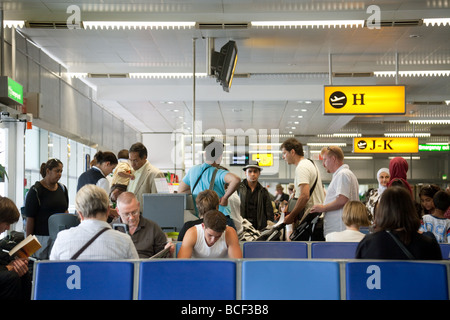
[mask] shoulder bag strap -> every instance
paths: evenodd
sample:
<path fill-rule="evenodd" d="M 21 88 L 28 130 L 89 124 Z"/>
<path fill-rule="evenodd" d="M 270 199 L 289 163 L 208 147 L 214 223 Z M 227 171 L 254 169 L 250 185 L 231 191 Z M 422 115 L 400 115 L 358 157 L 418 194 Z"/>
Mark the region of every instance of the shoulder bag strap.
<path fill-rule="evenodd" d="M 414 260 L 415 258 L 399 239 L 388 230 L 385 231 L 393 238 L 393 239 L 396 243 L 401 249 L 406 256 L 411 260 Z"/>
<path fill-rule="evenodd" d="M 314 183 L 311 189 L 310 190 L 310 196 L 311 196 L 314 190 L 317 183 L 318 177 L 318 170 L 314 162 L 312 161 L 314 160 L 309 159 L 308 160 L 312 162 L 312 163 L 316 169 L 316 178 Z"/>
<path fill-rule="evenodd" d="M 215 169 L 212 176 L 210 183 L 210 185 L 209 190 L 213 190 L 215 182 L 215 178 L 218 170 L 218 168 L 215 168 Z"/>
<path fill-rule="evenodd" d="M 109 229 L 111 229 L 108 227 L 106 227 L 102 229 L 89 240 L 84 246 L 71 257 L 71 260 L 76 260 L 83 251 L 88 247 L 103 233 Z"/>
<path fill-rule="evenodd" d="M 203 174 L 209 167 L 208 166 L 205 168 L 204 169 L 199 176 L 192 189 L 191 188 L 191 192 L 192 194 L 195 189 L 198 183 L 201 178 L 201 177 Z"/>

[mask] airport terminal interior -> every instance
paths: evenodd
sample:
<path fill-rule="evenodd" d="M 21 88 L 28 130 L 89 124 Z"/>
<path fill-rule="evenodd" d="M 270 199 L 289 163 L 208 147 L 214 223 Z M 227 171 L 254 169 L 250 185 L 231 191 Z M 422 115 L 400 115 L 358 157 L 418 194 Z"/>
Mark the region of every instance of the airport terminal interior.
<path fill-rule="evenodd" d="M 67 187 L 70 213 L 74 213 L 78 177 L 89 168 L 97 151 L 117 152 L 141 141 L 148 149 L 148 161 L 165 174 L 167 184 L 161 185 L 161 193 L 175 194 L 180 183 L 192 167 L 204 162 L 203 143 L 212 139 L 222 142 L 224 147 L 221 165 L 241 179 L 245 179 L 244 166 L 255 163 L 262 169 L 259 181 L 273 196 L 279 183 L 286 193 L 295 176 L 295 166 L 285 163 L 280 146 L 287 138 L 295 138 L 303 144 L 305 157 L 313 160 L 320 172 L 325 191 L 334 177 L 322 165 L 321 149 L 337 145 L 344 151 L 344 160 L 358 179 L 361 202 L 371 188 L 378 188 L 377 171 L 388 166 L 393 157 L 403 157 L 408 163 L 407 179 L 418 203 L 420 189 L 432 183 L 444 190 L 450 186 L 450 0 L 409 1 L 405 0 L 141 0 L 12 0 L 0 2 L 0 195 L 12 199 L 18 208 L 24 207 L 27 192 L 40 178 L 40 165 L 53 157 L 62 161 L 63 171 L 60 182 Z M 297 299 L 349 299 L 363 297 L 344 284 L 359 266 L 329 260 L 324 273 L 337 276 Z M 231 260 L 219 267 L 226 275 L 231 268 L 231 282 L 222 284 L 231 291 L 217 299 L 269 299 L 277 297 L 256 294 L 262 289 L 248 289 L 243 274 L 265 274 L 244 257 L 242 261 Z M 449 299 L 450 265 L 443 260 L 444 294 L 435 296 L 434 287 L 426 297 Z M 132 299 L 155 299 L 152 293 L 144 292 L 135 278 L 128 289 Z M 26 223 L 20 219 L 0 236 L 5 238 L 11 231 L 24 232 Z M 146 274 L 148 266 L 133 261 L 131 275 Z M 313 263 L 312 242 L 306 242 L 303 257 Z M 279 264 L 269 268 L 300 268 L 304 266 Z M 200 265 L 185 267 L 209 270 L 214 267 Z M 322 285 L 330 295 L 320 296 Z"/>

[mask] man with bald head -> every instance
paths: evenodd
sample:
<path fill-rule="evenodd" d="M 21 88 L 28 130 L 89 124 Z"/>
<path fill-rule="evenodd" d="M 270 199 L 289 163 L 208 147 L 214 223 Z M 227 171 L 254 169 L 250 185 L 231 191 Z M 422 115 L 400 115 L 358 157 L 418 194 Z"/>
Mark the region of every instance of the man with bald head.
<path fill-rule="evenodd" d="M 130 192 L 124 192 L 119 195 L 116 208 L 119 215 L 111 224 L 122 223 L 128 225 L 130 235 L 140 258 L 149 258 L 169 245 L 171 248 L 171 252 L 173 255 L 174 249 L 173 244 L 167 242 L 166 235 L 156 223 L 142 216 L 140 210 L 140 205 L 134 193 Z"/>
<path fill-rule="evenodd" d="M 342 219 L 343 207 L 349 201 L 359 201 L 359 185 L 356 177 L 347 164 L 344 164 L 344 154 L 341 148 L 337 146 L 329 146 L 322 149 L 321 154 L 323 161 L 323 165 L 327 172 L 333 174 L 323 204 L 316 204 L 312 207 L 310 212 L 325 212 L 324 223 L 324 236 L 332 232 L 337 232 L 344 231 L 346 228 Z"/>

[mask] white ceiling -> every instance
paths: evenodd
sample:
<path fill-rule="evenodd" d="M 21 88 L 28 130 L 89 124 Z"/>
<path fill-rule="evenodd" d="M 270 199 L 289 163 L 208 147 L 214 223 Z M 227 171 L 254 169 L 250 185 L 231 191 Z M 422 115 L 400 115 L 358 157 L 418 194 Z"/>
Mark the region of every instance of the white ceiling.
<path fill-rule="evenodd" d="M 70 72 L 121 74 L 135 72 L 193 72 L 193 51 L 195 43 L 196 73 L 206 73 L 207 58 L 207 38 L 214 38 L 216 51 L 229 40 L 235 40 L 238 48 L 237 74 L 250 74 L 249 78 L 235 78 L 230 93 L 225 93 L 214 78 L 198 78 L 195 82 L 195 115 L 203 131 L 214 128 L 224 133 L 228 130 L 278 130 L 282 134 L 292 133 L 306 140 L 315 135 L 341 132 L 357 132 L 367 135 L 381 134 L 386 131 L 427 131 L 432 133 L 431 141 L 449 141 L 450 131 L 447 125 L 417 125 L 413 128 L 407 121 L 413 117 L 430 118 L 450 118 L 450 105 L 418 105 L 412 103 L 450 100 L 450 80 L 448 76 L 434 77 L 400 77 L 399 84 L 406 85 L 407 112 L 405 116 L 375 117 L 323 116 L 323 86 L 329 84 L 329 59 L 331 55 L 332 72 L 352 73 L 396 70 L 396 53 L 398 53 L 399 70 L 450 70 L 450 26 L 384 27 L 380 29 L 356 28 L 275 29 L 201 30 L 195 28 L 183 30 L 65 30 L 24 28 L 20 31 L 64 64 Z M 370 15 L 365 12 L 369 5 L 377 5 L 381 8 L 381 21 L 401 21 L 413 19 L 450 17 L 450 0 L 406 1 L 387 0 L 379 1 L 363 1 L 215 0 L 105 0 L 73 1 L 41 0 L 16 0 L 3 3 L 5 20 L 47 21 L 64 22 L 71 15 L 65 12 L 71 4 L 80 7 L 81 21 L 182 21 L 236 23 L 265 20 L 316 20 L 367 19 Z M 126 79 L 86 78 L 96 88 L 98 102 L 141 132 L 171 132 L 184 129 L 189 131 L 192 126 L 194 95 L 192 78 L 180 79 Z M 332 85 L 395 84 L 395 78 L 342 78 L 332 77 Z"/>

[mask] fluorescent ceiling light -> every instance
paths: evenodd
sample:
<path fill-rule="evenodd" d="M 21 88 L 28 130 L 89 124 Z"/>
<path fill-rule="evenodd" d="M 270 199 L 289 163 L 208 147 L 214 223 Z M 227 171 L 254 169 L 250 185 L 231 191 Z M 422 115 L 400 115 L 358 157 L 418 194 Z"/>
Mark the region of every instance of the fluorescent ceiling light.
<path fill-rule="evenodd" d="M 252 21 L 250 26 L 254 27 L 281 28 L 293 28 L 324 27 L 322 28 L 329 27 L 327 28 L 335 27 L 333 28 L 339 27 L 339 28 L 343 27 L 347 28 L 349 26 L 351 29 L 353 26 L 358 27 L 364 27 L 364 20 L 320 20 L 316 21 Z"/>
<path fill-rule="evenodd" d="M 384 136 L 389 137 L 429 137 L 432 135 L 429 133 L 384 133 Z"/>
<path fill-rule="evenodd" d="M 371 156 L 344 156 L 344 159 L 347 160 L 371 160 L 374 158 Z"/>
<path fill-rule="evenodd" d="M 440 26 L 442 23 L 442 26 L 450 25 L 450 18 L 431 18 L 429 19 L 423 19 L 423 23 L 427 26 L 435 26 L 433 25 Z"/>
<path fill-rule="evenodd" d="M 13 27 L 16 28 L 23 28 L 25 24 L 25 21 L 21 20 L 4 20 L 3 24 L 5 28 L 6 27 L 11 28 Z"/>
<path fill-rule="evenodd" d="M 333 146 L 346 147 L 347 145 L 346 143 L 342 143 L 338 142 L 339 143 L 333 142 L 329 142 L 331 143 L 307 143 L 307 146 L 316 147 L 324 147 Z"/>
<path fill-rule="evenodd" d="M 84 78 L 88 77 L 88 73 L 74 73 L 68 72 L 67 75 L 71 78 Z"/>
<path fill-rule="evenodd" d="M 399 156 L 405 159 L 406 160 L 411 160 L 409 159 L 416 160 L 420 160 L 420 156 L 414 156 L 410 157 L 406 156 Z M 397 157 L 400 157 L 398 156 L 391 156 L 387 158 L 390 160 L 391 160 Z"/>
<path fill-rule="evenodd" d="M 195 27 L 195 22 L 152 22 L 126 21 L 83 21 L 83 25 L 85 29 L 121 29 L 183 29 L 189 29 Z"/>
<path fill-rule="evenodd" d="M 191 73 L 129 73 L 129 77 L 132 78 L 182 78 L 190 78 L 194 75 Z M 195 73 L 196 77 L 205 77 L 208 75 L 205 73 Z"/>
<path fill-rule="evenodd" d="M 412 77 L 419 76 L 450 76 L 450 70 L 423 70 L 421 71 L 400 71 L 398 72 L 399 76 L 414 76 Z M 396 75 L 396 71 L 375 71 L 374 74 L 377 77 L 383 77 L 381 76 L 390 77 L 395 77 Z"/>
<path fill-rule="evenodd" d="M 450 105 L 450 100 L 445 100 L 445 103 L 448 105 Z"/>
<path fill-rule="evenodd" d="M 434 119 L 432 120 L 409 120 L 409 123 L 414 124 L 450 124 L 450 120 L 441 119 L 437 120 L 438 119 Z"/>
<path fill-rule="evenodd" d="M 359 133 L 335 133 L 333 134 L 318 134 L 317 137 L 333 137 L 346 138 L 357 137 L 361 137 L 361 134 Z"/>

